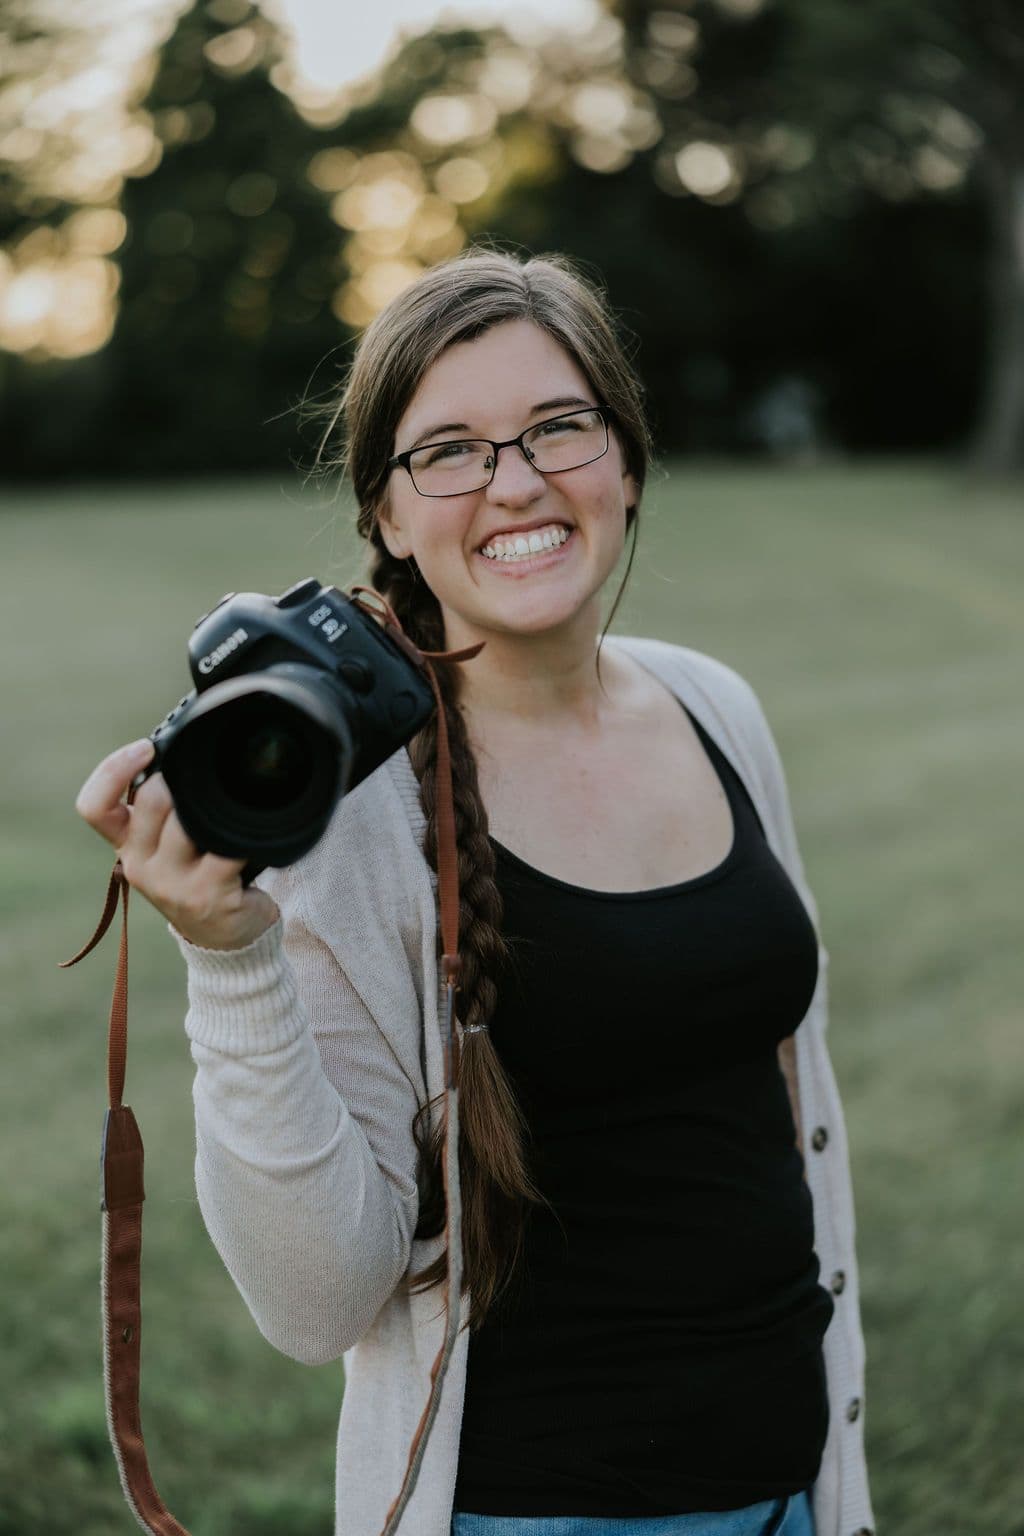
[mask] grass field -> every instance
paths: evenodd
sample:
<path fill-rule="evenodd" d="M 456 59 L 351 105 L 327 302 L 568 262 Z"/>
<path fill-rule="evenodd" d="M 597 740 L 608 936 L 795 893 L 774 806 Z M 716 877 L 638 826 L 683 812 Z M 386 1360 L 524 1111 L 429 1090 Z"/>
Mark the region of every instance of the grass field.
<path fill-rule="evenodd" d="M 831 955 L 831 1047 L 851 1137 L 868 1361 L 866 1432 L 880 1536 L 1020 1536 L 1024 1531 L 1024 1216 L 1024 1034 L 1020 998 L 1024 629 L 1024 493 L 966 493 L 947 470 L 912 464 L 782 470 L 673 465 L 651 485 L 631 588 L 615 628 L 664 636 L 711 652 L 741 670 L 759 691 L 783 753 L 801 844 Z M 98 1328 L 98 1140 L 105 1099 L 105 1037 L 117 934 L 73 971 L 57 969 L 94 931 L 114 855 L 73 812 L 78 787 L 102 755 L 151 729 L 188 686 L 185 643 L 195 619 L 228 589 L 279 590 L 310 573 L 346 586 L 360 574 L 345 501 L 334 507 L 287 475 L 278 480 L 1 493 L 0 997 L 3 1037 L 4 1392 L 0 1401 L 0 1536 L 102 1536 L 133 1530 L 106 1441 Z M 263 1343 L 206 1237 L 194 1198 L 184 965 L 158 914 L 138 897 L 132 905 L 129 1092 L 147 1143 L 144 1418 L 157 1485 L 193 1536 L 325 1536 L 331 1529 L 339 1367 L 301 1368 Z"/>

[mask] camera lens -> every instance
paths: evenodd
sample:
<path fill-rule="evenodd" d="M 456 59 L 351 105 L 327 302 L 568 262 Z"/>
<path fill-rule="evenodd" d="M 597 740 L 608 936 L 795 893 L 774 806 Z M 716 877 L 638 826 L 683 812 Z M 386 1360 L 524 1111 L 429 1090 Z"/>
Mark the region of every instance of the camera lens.
<path fill-rule="evenodd" d="M 257 703 L 250 701 L 233 712 L 230 731 L 222 733 L 215 755 L 215 772 L 228 798 L 247 810 L 270 812 L 283 810 L 300 798 L 310 783 L 314 772 L 313 756 L 308 735 L 295 728 L 299 723 L 293 710 L 284 718 L 263 697 Z"/>
<path fill-rule="evenodd" d="M 230 858 L 246 858 L 261 868 L 270 863 L 291 863 L 316 843 L 347 784 L 355 754 L 349 724 L 340 706 L 344 702 L 333 681 L 311 668 L 288 664 L 217 683 L 200 698 L 166 750 L 162 767 L 183 827 L 199 848 Z"/>

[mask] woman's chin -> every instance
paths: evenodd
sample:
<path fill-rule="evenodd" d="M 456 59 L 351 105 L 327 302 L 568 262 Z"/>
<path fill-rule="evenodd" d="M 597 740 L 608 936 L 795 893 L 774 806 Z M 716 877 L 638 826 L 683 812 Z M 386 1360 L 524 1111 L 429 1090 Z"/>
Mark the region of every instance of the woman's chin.
<path fill-rule="evenodd" d="M 515 600 L 479 606 L 473 616 L 473 627 L 512 637 L 517 636 L 527 639 L 545 635 L 570 634 L 580 625 L 592 625 L 599 620 L 599 613 L 595 607 L 595 595 L 591 594 L 574 601 L 566 593 L 528 594 L 520 591 L 513 594 Z"/>

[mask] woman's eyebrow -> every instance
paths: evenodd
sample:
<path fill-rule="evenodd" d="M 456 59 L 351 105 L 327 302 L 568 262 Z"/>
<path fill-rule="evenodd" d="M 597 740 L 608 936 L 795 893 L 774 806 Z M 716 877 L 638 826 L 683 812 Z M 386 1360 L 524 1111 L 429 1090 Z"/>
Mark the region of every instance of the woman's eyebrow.
<path fill-rule="evenodd" d="M 534 405 L 528 413 L 531 417 L 548 410 L 571 406 L 587 407 L 595 402 L 570 395 L 553 398 Z M 466 422 L 449 422 L 432 426 L 419 434 L 406 451 L 411 451 L 438 434 L 455 431 L 472 431 Z"/>

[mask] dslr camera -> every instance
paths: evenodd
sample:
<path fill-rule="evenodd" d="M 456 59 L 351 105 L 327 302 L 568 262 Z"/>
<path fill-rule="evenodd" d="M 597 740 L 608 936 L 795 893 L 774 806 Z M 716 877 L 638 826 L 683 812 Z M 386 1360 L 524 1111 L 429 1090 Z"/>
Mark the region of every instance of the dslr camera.
<path fill-rule="evenodd" d="M 337 588 L 306 578 L 276 597 L 258 593 L 228 593 L 196 623 L 189 641 L 189 666 L 195 686 L 150 734 L 156 755 L 134 782 L 137 788 L 155 771 L 164 774 L 181 824 L 200 851 L 248 861 L 240 876 L 246 885 L 264 868 L 290 865 L 320 841 L 337 802 L 418 732 L 434 713 L 435 698 L 424 666 L 370 615 Z"/>

